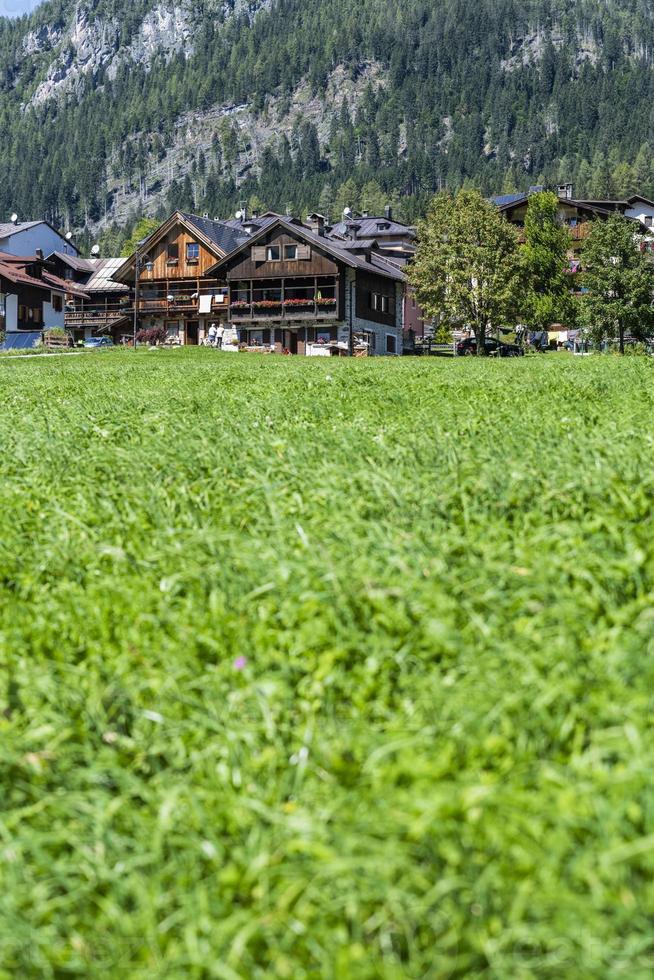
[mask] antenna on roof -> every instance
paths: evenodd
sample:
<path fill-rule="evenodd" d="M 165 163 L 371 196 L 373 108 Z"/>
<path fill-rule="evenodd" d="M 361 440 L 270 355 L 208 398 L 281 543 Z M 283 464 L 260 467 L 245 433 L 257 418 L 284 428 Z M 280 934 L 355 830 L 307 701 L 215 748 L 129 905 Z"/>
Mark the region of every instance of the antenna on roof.
<path fill-rule="evenodd" d="M 18 214 L 14 212 L 11 216 L 11 219 L 10 219 L 13 224 L 17 224 L 18 220 Z"/>
<path fill-rule="evenodd" d="M 91 249 L 91 255 L 94 256 L 98 256 L 100 252 L 100 246 L 96 243 Z"/>

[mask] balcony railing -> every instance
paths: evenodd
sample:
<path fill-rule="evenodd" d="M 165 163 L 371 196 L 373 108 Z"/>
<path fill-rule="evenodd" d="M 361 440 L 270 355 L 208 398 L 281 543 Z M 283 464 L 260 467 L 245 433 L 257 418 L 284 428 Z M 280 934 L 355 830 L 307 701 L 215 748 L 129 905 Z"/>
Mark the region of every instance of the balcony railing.
<path fill-rule="evenodd" d="M 278 286 L 273 279 L 269 286 L 237 289 L 231 289 L 230 315 L 231 321 L 240 322 L 256 320 L 301 320 L 321 318 L 336 318 L 338 314 L 338 300 L 336 283 L 332 280 L 325 283 L 312 282 L 311 285 L 301 286 L 277 280 Z"/>
<path fill-rule="evenodd" d="M 336 318 L 338 314 L 336 299 L 331 300 L 311 301 L 297 305 L 291 301 L 277 302 L 273 301 L 248 303 L 240 301 L 231 304 L 230 309 L 231 320 L 236 322 L 248 320 L 265 319 L 301 320 L 309 318 Z"/>

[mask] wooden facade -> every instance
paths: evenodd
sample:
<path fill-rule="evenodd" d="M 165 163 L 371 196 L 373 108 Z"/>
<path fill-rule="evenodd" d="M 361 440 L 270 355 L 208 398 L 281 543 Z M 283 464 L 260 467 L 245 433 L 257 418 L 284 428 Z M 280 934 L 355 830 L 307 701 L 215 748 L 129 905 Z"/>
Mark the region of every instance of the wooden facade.
<path fill-rule="evenodd" d="M 360 272 L 357 277 L 356 302 L 356 314 L 358 318 L 391 327 L 395 325 L 396 319 L 396 305 L 395 283 L 387 278 L 366 272 Z"/>
<path fill-rule="evenodd" d="M 211 251 L 199 239 L 198 235 L 177 224 L 147 251 L 143 253 L 142 259 L 151 262 L 153 266 L 151 270 L 142 265 L 139 279 L 142 284 L 150 282 L 174 282 L 180 280 L 196 280 L 199 286 L 199 280 L 220 256 L 219 252 Z"/>

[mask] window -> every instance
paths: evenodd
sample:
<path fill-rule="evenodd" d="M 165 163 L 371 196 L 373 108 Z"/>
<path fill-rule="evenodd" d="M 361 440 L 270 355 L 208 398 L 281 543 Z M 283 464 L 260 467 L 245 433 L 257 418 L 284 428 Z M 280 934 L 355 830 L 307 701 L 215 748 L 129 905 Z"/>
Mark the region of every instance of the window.
<path fill-rule="evenodd" d="M 6 314 L 6 294 L 0 292 L 0 317 L 4 317 Z"/>
<path fill-rule="evenodd" d="M 647 214 L 644 218 L 644 223 L 646 227 L 650 228 L 654 227 L 653 226 L 654 219 L 653 216 L 647 216 Z"/>
<path fill-rule="evenodd" d="M 416 302 L 415 295 L 412 295 L 411 300 L 411 306 L 414 311 L 416 308 Z"/>
<path fill-rule="evenodd" d="M 389 313 L 389 298 L 386 296 L 381 296 L 381 312 L 385 313 Z"/>
<path fill-rule="evenodd" d="M 266 261 L 279 261 L 281 256 L 280 246 L 276 245 L 266 247 Z"/>
<path fill-rule="evenodd" d="M 177 262 L 179 257 L 179 247 L 177 243 L 167 243 L 167 262 L 172 264 Z"/>
<path fill-rule="evenodd" d="M 288 260 L 296 260 L 298 257 L 298 250 L 297 245 L 293 244 L 289 245 L 284 245 L 284 258 Z"/>
<path fill-rule="evenodd" d="M 249 346 L 262 346 L 264 341 L 264 334 L 263 330 L 249 330 Z"/>
<path fill-rule="evenodd" d="M 62 299 L 61 295 L 57 293 L 53 293 L 51 297 L 51 303 L 53 311 L 58 313 L 62 312 L 63 306 Z"/>
<path fill-rule="evenodd" d="M 186 245 L 186 258 L 188 262 L 196 262 L 199 260 L 200 252 L 200 247 L 198 243 L 194 242 L 188 242 Z"/>
<path fill-rule="evenodd" d="M 316 333 L 316 342 L 320 344 L 324 344 L 330 342 L 332 338 L 330 330 L 322 330 L 318 329 Z"/>
<path fill-rule="evenodd" d="M 396 346 L 396 339 L 395 335 L 390 334 L 386 334 L 386 354 L 396 354 L 397 347 Z"/>

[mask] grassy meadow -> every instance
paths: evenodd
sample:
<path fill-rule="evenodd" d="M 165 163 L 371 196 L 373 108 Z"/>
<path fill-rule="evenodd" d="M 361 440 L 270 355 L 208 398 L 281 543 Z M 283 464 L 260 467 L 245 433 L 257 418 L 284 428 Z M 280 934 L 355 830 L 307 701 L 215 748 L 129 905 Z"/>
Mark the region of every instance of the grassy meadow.
<path fill-rule="evenodd" d="M 404 980 L 408 978 L 650 978 L 654 970 L 654 607 L 654 428 L 654 364 L 646 358 L 546 356 L 494 362 L 418 360 L 344 361 L 238 355 L 199 350 L 98 352 L 72 357 L 0 360 L 0 978 L 217 978 L 221 980 Z"/>

